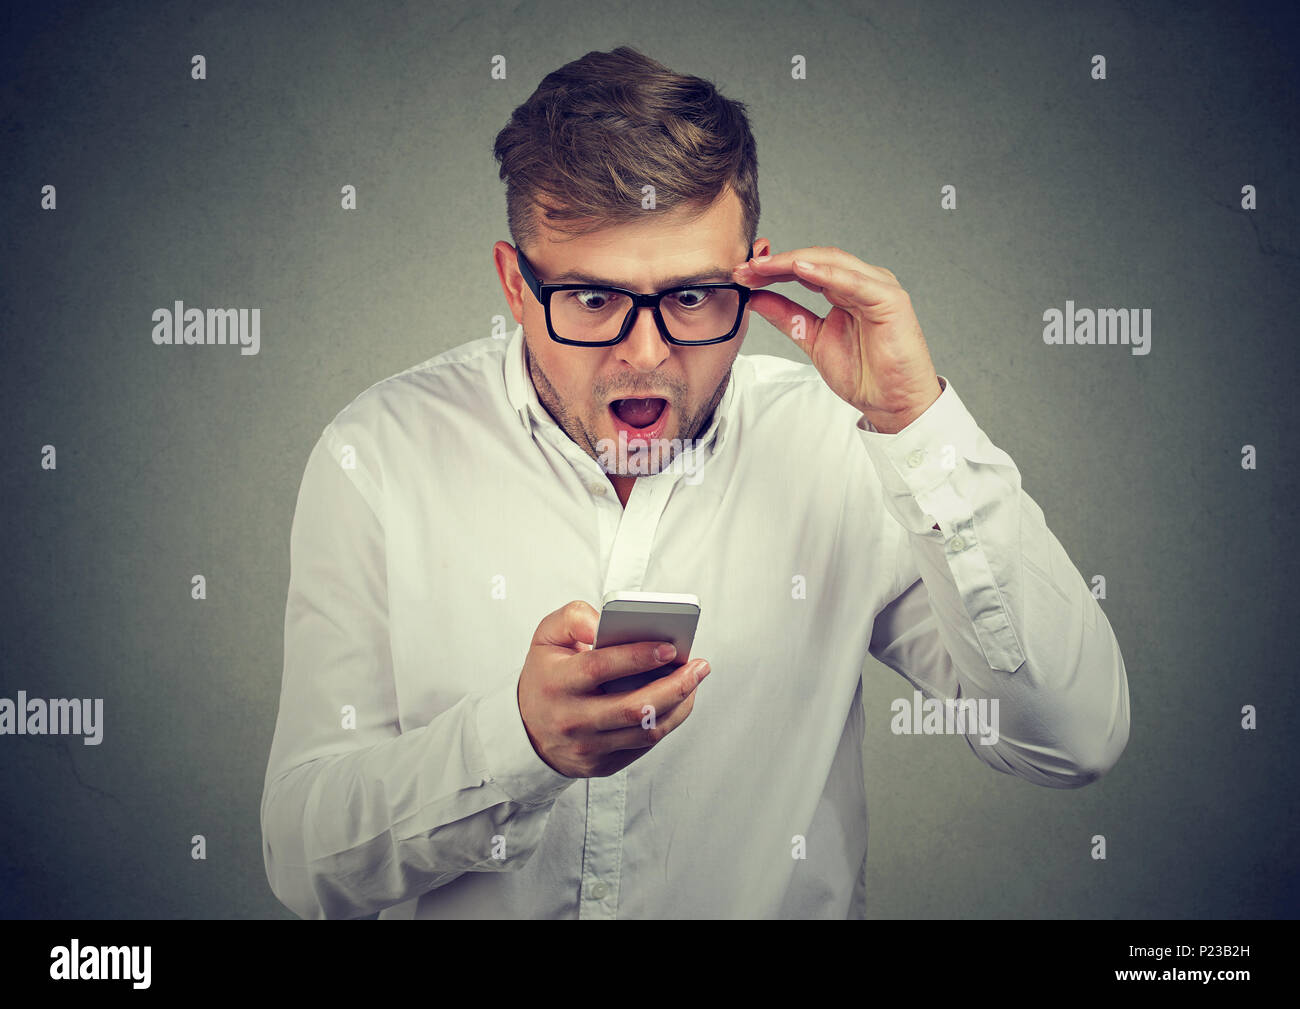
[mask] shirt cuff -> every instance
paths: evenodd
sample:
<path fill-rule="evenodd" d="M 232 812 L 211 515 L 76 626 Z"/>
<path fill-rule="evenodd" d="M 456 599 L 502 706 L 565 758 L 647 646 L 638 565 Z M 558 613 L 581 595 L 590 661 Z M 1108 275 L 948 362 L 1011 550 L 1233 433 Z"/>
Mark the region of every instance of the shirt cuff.
<path fill-rule="evenodd" d="M 576 780 L 553 769 L 537 754 L 529 738 L 518 707 L 518 675 L 500 688 L 482 697 L 477 705 L 476 724 L 491 780 L 513 800 L 531 805 L 553 801 L 562 791 Z"/>
<path fill-rule="evenodd" d="M 932 528 L 943 519 L 924 510 L 917 500 L 932 499 L 947 482 L 958 465 L 967 460 L 1001 462 L 1003 458 L 1000 451 L 996 459 L 983 459 L 979 449 L 980 429 L 948 380 L 940 375 L 941 395 L 918 417 L 902 430 L 893 434 L 878 432 L 864 415 L 858 420 L 857 427 L 883 484 L 891 512 L 904 528 L 919 535 L 942 539 L 943 533 Z"/>

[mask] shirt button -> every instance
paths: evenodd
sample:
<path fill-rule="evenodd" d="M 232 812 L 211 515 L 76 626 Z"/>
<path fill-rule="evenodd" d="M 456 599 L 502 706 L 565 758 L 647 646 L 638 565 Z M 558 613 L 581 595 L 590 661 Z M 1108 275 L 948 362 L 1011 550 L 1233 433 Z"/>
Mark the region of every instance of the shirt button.
<path fill-rule="evenodd" d="M 607 895 L 609 891 L 608 885 L 598 880 L 591 888 L 591 895 L 596 900 L 603 900 Z"/>
<path fill-rule="evenodd" d="M 597 496 L 603 496 L 606 492 L 606 484 L 593 484 L 589 486 L 592 493 Z"/>
<path fill-rule="evenodd" d="M 924 451 L 920 449 L 916 449 L 908 455 L 907 460 L 909 467 L 914 468 L 921 466 L 924 459 Z"/>
<path fill-rule="evenodd" d="M 949 541 L 949 546 L 953 552 L 959 552 L 965 548 L 965 543 L 960 535 L 954 535 Z"/>

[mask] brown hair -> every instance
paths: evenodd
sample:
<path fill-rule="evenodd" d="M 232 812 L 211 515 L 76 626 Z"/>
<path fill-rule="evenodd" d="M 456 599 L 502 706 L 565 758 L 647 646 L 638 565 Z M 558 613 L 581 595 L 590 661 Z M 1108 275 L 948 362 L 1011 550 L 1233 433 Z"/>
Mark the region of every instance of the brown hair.
<path fill-rule="evenodd" d="M 517 107 L 494 141 L 494 156 L 500 163 L 500 178 L 506 181 L 508 226 L 516 247 L 532 246 L 540 234 L 534 210 L 543 212 L 548 225 L 572 237 L 640 218 L 646 213 L 692 208 L 703 214 L 727 186 L 737 194 L 742 207 L 742 238 L 750 245 L 756 237 L 760 208 L 755 141 L 742 103 L 724 98 L 710 81 L 677 73 L 626 45 L 609 52 L 593 51 L 547 75 L 527 101 Z M 642 185 L 654 186 L 655 211 L 642 210 Z"/>

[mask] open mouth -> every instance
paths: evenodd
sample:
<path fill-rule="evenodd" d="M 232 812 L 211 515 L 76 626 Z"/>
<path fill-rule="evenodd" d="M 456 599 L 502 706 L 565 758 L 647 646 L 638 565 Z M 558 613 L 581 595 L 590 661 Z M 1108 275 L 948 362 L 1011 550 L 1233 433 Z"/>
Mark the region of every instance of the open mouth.
<path fill-rule="evenodd" d="M 662 397 L 616 399 L 609 403 L 608 409 L 616 440 L 625 441 L 629 448 L 644 449 L 663 438 L 674 412 L 668 400 Z"/>
<path fill-rule="evenodd" d="M 639 431 L 648 429 L 655 425 L 666 410 L 668 403 L 664 398 L 652 397 L 650 398 L 636 398 L 616 399 L 610 403 L 610 409 L 620 421 L 630 429 Z"/>

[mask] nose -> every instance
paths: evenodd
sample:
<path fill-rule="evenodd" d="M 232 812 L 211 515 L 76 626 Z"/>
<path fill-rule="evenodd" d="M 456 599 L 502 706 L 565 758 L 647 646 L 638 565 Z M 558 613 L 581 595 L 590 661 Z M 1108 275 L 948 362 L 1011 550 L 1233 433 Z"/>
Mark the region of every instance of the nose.
<path fill-rule="evenodd" d="M 636 310 L 636 317 L 626 338 L 612 348 L 617 358 L 635 371 L 652 372 L 659 367 L 671 352 L 671 346 L 662 336 L 654 318 L 652 309 L 645 307 Z"/>

